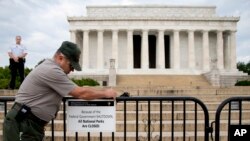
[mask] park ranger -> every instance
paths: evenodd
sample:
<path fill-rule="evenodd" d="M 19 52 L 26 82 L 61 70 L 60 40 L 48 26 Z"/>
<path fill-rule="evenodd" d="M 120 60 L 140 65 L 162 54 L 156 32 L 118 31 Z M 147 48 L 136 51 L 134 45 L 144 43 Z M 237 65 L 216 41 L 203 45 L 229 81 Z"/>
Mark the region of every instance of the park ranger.
<path fill-rule="evenodd" d="M 67 95 L 82 99 L 89 100 L 100 98 L 116 98 L 116 92 L 112 89 L 104 89 L 100 90 L 94 89 L 90 87 L 80 87 L 75 84 L 69 79 L 67 75 L 72 71 L 76 70 L 80 71 L 81 69 L 79 64 L 79 60 L 81 52 L 77 45 L 73 43 L 68 41 L 64 41 L 60 47 L 54 55 L 53 59 L 47 59 L 39 65 L 32 71 L 29 74 L 25 79 L 20 87 L 16 96 L 15 102 L 11 109 L 8 112 L 4 120 L 3 129 L 3 141 L 42 141 L 44 137 L 44 128 L 50 120 L 54 119 L 59 109 L 61 102 L 62 98 Z"/>

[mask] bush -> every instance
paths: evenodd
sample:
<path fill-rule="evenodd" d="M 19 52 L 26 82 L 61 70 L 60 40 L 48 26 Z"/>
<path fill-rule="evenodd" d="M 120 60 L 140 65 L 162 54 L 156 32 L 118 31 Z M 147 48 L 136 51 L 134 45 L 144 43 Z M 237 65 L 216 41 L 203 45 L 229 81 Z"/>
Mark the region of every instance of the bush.
<path fill-rule="evenodd" d="M 96 81 L 92 79 L 88 78 L 84 79 L 72 79 L 73 82 L 79 86 L 99 86 L 100 84 Z"/>
<path fill-rule="evenodd" d="M 9 80 L 10 79 L 0 79 L 0 89 L 7 89 L 8 88 Z"/>
<path fill-rule="evenodd" d="M 246 80 L 242 81 L 238 81 L 235 85 L 236 86 L 250 86 L 250 81 Z"/>
<path fill-rule="evenodd" d="M 250 74 L 250 60 L 248 63 L 240 62 L 237 63 L 237 66 L 238 70 L 245 72 L 243 73 L 248 73 L 249 76 Z"/>
<path fill-rule="evenodd" d="M 0 89 L 7 89 L 11 78 L 10 71 L 9 67 L 7 66 L 3 67 L 0 67 Z M 18 74 L 17 76 L 16 80 L 16 84 L 15 88 L 18 89 L 20 86 L 20 79 Z M 26 77 L 32 70 L 33 69 L 25 68 L 24 72 Z"/>

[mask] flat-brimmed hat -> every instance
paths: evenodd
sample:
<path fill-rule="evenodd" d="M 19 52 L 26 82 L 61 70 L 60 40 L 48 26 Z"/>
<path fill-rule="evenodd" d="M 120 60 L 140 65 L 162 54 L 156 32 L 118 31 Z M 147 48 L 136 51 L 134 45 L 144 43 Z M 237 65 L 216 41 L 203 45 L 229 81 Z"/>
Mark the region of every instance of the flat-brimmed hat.
<path fill-rule="evenodd" d="M 69 58 L 70 63 L 75 70 L 80 71 L 81 71 L 81 67 L 79 63 L 79 60 L 81 52 L 79 48 L 78 48 L 76 44 L 68 41 L 64 41 L 61 46 L 58 50 L 67 57 L 68 60 Z"/>

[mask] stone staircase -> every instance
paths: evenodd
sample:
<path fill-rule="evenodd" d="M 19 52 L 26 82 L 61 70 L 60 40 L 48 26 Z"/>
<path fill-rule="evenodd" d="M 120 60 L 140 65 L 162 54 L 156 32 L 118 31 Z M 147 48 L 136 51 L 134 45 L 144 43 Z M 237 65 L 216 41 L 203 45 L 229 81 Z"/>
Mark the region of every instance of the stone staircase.
<path fill-rule="evenodd" d="M 208 107 L 210 123 L 215 120 L 215 113 L 218 106 L 222 101 L 230 97 L 237 96 L 250 96 L 250 87 L 233 87 L 223 88 L 207 86 L 184 86 L 180 87 L 170 86 L 166 87 L 162 86 L 151 86 L 139 87 L 119 86 L 115 88 L 119 93 L 123 93 L 125 91 L 129 92 L 131 96 L 189 96 L 194 97 L 202 101 Z M 136 112 L 135 103 L 131 102 L 127 102 L 126 122 L 127 136 L 126 140 L 131 141 L 135 141 L 136 131 Z M 138 133 L 140 141 L 149 140 L 147 139 L 148 107 L 148 102 L 139 102 Z M 160 122 L 159 112 L 160 106 L 158 102 L 150 102 L 150 109 L 151 130 L 150 134 L 151 138 L 150 140 L 155 141 L 159 138 Z M 183 102 L 175 102 L 174 109 L 174 131 L 175 141 L 182 141 L 183 139 L 183 110 Z M 167 140 L 171 140 L 172 126 L 171 103 L 166 101 L 163 105 L 163 118 L 162 122 L 163 124 L 162 128 L 163 132 L 163 141 Z M 195 132 L 194 122 L 195 124 L 194 115 L 194 104 L 190 102 L 187 102 L 186 109 L 186 131 L 185 133 L 187 141 L 193 141 Z M 124 141 L 124 107 L 123 103 L 117 103 L 116 122 L 116 126 L 115 141 Z M 54 121 L 55 141 L 63 141 L 63 110 L 59 111 L 57 118 Z M 203 112 L 199 106 L 198 108 L 197 115 L 197 140 L 202 141 L 204 138 L 204 117 Z M 221 141 L 227 141 L 227 131 L 228 129 L 227 124 L 228 112 L 224 111 L 221 116 Z M 242 106 L 244 110 L 243 113 L 243 123 L 250 123 L 250 104 Z M 51 141 L 51 124 L 46 126 L 46 141 Z M 100 133 L 90 133 L 91 141 L 99 141 Z M 112 133 L 102 133 L 102 141 L 110 141 Z M 236 123 L 239 116 L 238 111 L 232 111 L 232 123 Z M 0 94 L 6 96 L 14 95 L 16 91 L 1 90 Z M 78 140 L 87 140 L 89 134 L 85 133 L 78 133 Z M 75 140 L 75 133 L 71 132 L 67 132 L 67 141 L 71 141 Z M 0 137 L 2 134 L 2 124 L 4 116 L 3 111 L 0 111 Z M 8 102 L 8 108 L 10 108 L 13 102 Z M 3 140 L 1 136 L 0 141 Z"/>
<path fill-rule="evenodd" d="M 120 87 L 126 87 L 137 86 L 141 87 L 152 86 L 184 86 L 188 87 L 201 86 L 205 86 L 207 87 L 211 85 L 203 75 L 117 75 L 117 86 Z"/>
<path fill-rule="evenodd" d="M 249 75 L 248 77 L 247 73 L 244 73 L 241 71 L 236 70 L 232 71 L 220 70 L 216 69 L 212 69 L 211 71 L 204 74 L 203 75 L 211 84 L 213 86 L 224 86 L 222 87 L 230 86 L 234 86 L 237 81 L 240 81 L 249 79 Z"/>

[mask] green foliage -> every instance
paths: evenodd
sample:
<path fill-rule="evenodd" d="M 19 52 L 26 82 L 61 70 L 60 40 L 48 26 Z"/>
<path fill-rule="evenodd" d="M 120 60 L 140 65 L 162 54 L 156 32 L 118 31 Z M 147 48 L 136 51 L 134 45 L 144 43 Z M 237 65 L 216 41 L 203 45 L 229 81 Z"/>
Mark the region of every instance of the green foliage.
<path fill-rule="evenodd" d="M 5 67 L 0 67 L 0 79 L 5 79 L 6 77 L 6 79 L 10 78 L 10 71 L 8 67 L 7 66 Z"/>
<path fill-rule="evenodd" d="M 243 72 L 248 74 L 249 76 L 250 74 L 250 60 L 248 63 L 240 62 L 237 63 L 237 67 L 239 71 L 243 71 Z M 250 81 L 246 80 L 242 80 L 244 81 L 239 81 L 234 85 L 237 86 L 250 86 Z"/>
<path fill-rule="evenodd" d="M 250 81 L 246 80 L 242 81 L 238 81 L 235 85 L 236 86 L 250 86 Z"/>
<path fill-rule="evenodd" d="M 24 72 L 25 74 L 26 77 L 32 70 L 33 69 L 25 68 Z"/>
<path fill-rule="evenodd" d="M 8 87 L 9 79 L 0 79 L 0 89 L 7 89 Z"/>
<path fill-rule="evenodd" d="M 8 67 L 7 66 L 5 67 L 0 67 L 0 89 L 4 89 L 8 88 L 8 86 L 10 79 L 10 71 Z"/>
<path fill-rule="evenodd" d="M 238 70 L 245 72 L 243 73 L 248 73 L 249 76 L 250 74 L 250 60 L 248 63 L 240 62 L 237 63 L 237 66 Z"/>
<path fill-rule="evenodd" d="M 88 78 L 84 79 L 72 79 L 73 82 L 79 86 L 96 86 L 100 85 L 98 82 L 92 79 Z"/>
<path fill-rule="evenodd" d="M 4 66 L 6 67 L 0 67 L 0 89 L 7 89 L 9 84 L 10 78 L 11 80 L 10 70 L 8 66 Z M 16 84 L 16 88 L 17 90 L 20 86 L 20 79 L 18 75 L 17 74 Z M 25 76 L 27 76 L 32 69 L 26 68 L 25 69 Z"/>
<path fill-rule="evenodd" d="M 7 89 L 11 78 L 10 71 L 9 67 L 7 66 L 5 67 L 0 67 L 0 89 Z M 79 79 L 81 80 L 75 79 L 73 79 L 71 80 L 75 83 L 79 86 L 96 86 L 101 85 L 98 82 L 92 79 L 86 78 L 88 79 Z M 16 88 L 17 90 L 20 86 L 20 79 L 18 75 L 17 74 L 16 84 Z M 25 76 L 27 76 L 32 70 L 33 69 L 25 68 Z"/>

